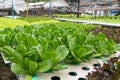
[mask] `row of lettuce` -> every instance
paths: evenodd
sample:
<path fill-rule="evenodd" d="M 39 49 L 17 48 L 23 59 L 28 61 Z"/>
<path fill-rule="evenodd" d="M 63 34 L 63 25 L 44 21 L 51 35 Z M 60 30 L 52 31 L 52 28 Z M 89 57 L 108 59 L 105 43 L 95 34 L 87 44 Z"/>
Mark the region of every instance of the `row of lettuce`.
<path fill-rule="evenodd" d="M 59 18 L 64 18 L 78 20 L 83 20 L 97 22 L 109 23 L 118 24 L 120 23 L 120 16 L 96 16 L 86 15 L 82 15 L 78 18 L 75 17 L 77 16 L 73 14 L 69 15 L 71 14 L 55 14 L 54 16 L 58 17 Z"/>
<path fill-rule="evenodd" d="M 0 17 L 0 30 L 3 30 L 5 28 L 9 28 L 7 27 L 11 28 L 15 28 L 17 26 L 21 26 L 21 27 L 25 25 L 32 25 L 39 24 L 37 25 L 43 24 L 52 23 L 56 23 L 60 22 L 56 20 L 52 20 L 49 18 L 42 18 L 40 17 L 36 18 L 38 17 L 32 18 L 26 18 L 14 19 L 6 18 L 2 17 L 1 19 Z"/>
<path fill-rule="evenodd" d="M 7 27 L 15 29 L 14 28 L 17 26 L 21 26 L 21 27 L 25 25 L 27 26 L 34 25 L 40 25 L 49 24 L 47 25 L 51 24 L 52 25 L 53 23 L 53 26 L 58 26 L 62 27 L 60 26 L 72 27 L 76 26 L 79 27 L 79 25 L 81 30 L 82 29 L 83 30 L 87 29 L 91 29 L 95 27 L 96 27 L 98 26 L 88 25 L 90 26 L 82 25 L 81 27 L 79 24 L 75 23 L 65 22 L 64 23 L 56 20 L 44 17 L 32 17 L 28 18 L 24 18 L 16 19 L 4 18 L 0 18 L 0 30 L 3 30 L 5 28 L 9 28 Z"/>
<path fill-rule="evenodd" d="M 49 70 L 60 70 L 67 67 L 65 66 L 68 64 L 73 64 L 80 63 L 84 61 L 87 61 L 92 58 L 99 58 L 108 56 L 119 50 L 120 46 L 120 45 L 115 43 L 112 39 L 107 39 L 105 35 L 106 34 L 100 33 L 96 36 L 91 32 L 86 32 L 85 30 L 91 29 L 97 26 L 88 25 L 76 24 L 78 23 L 59 22 L 47 23 L 44 21 L 45 24 L 43 24 L 37 25 L 39 24 L 26 25 L 23 27 L 10 28 L 6 28 L 1 31 L 0 32 L 0 49 L 1 51 L 4 55 L 7 60 L 12 62 L 11 70 L 16 74 L 21 74 L 28 75 L 32 76 L 39 72 L 45 72 Z M 40 22 L 39 20 L 38 23 Z"/>

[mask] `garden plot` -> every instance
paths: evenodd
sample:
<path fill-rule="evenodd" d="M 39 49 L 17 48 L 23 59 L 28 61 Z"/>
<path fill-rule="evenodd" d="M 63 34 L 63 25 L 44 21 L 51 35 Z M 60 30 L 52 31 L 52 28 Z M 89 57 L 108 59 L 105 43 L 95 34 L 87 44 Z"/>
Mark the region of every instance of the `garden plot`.
<path fill-rule="evenodd" d="M 39 73 L 34 76 L 33 76 L 32 80 L 87 80 L 86 75 L 88 75 L 88 72 L 95 71 L 94 68 L 94 66 L 98 66 L 99 64 L 98 63 L 102 64 L 101 65 L 109 59 L 113 57 L 118 57 L 120 54 L 120 52 L 115 53 L 114 55 L 112 55 L 109 57 L 101 59 L 95 59 L 95 58 L 90 60 L 89 62 L 82 62 L 81 64 L 75 65 L 69 65 L 69 67 L 68 68 L 63 70 L 57 71 L 46 73 Z M 22 80 L 26 80 L 24 76 L 19 76 L 19 79 Z"/>
<path fill-rule="evenodd" d="M 33 76 L 32 80 L 85 80 L 86 78 L 86 74 L 87 76 L 88 72 L 90 72 L 94 70 L 93 67 L 93 65 L 98 63 L 102 63 L 102 60 L 98 59 L 93 59 L 89 62 L 82 63 L 78 65 L 71 65 L 66 69 L 58 71 L 56 71 L 48 73 L 40 73 L 34 76 Z M 26 80 L 25 77 L 21 76 L 18 78 L 21 80 Z M 83 78 L 85 79 L 82 79 Z"/>
<path fill-rule="evenodd" d="M 74 78 L 79 79 L 83 78 L 82 74 L 84 73 L 82 72 L 87 72 L 86 75 L 89 71 L 93 70 L 92 67 L 97 61 L 95 60 L 91 61 L 88 61 L 94 58 L 100 58 L 111 55 L 117 50 L 116 47 L 120 47 L 120 45 L 118 45 L 111 39 L 107 39 L 105 35 L 106 34 L 100 33 L 97 35 L 95 35 L 91 32 L 87 32 L 84 30 L 88 29 L 86 30 L 93 28 L 93 26 L 83 25 L 77 25 L 71 26 L 65 23 L 61 24 L 62 23 L 50 23 L 52 24 L 40 25 L 36 25 L 20 27 L 17 27 L 14 29 L 7 28 L 2 31 L 1 30 L 0 39 L 1 52 L 3 52 L 7 60 L 12 62 L 11 69 L 16 75 L 24 75 L 25 77 L 23 80 L 26 78 L 26 80 L 31 80 L 31 78 L 39 78 L 44 79 L 44 78 L 51 79 L 51 77 L 56 76 L 60 77 L 60 79 L 67 78 L 66 76 L 70 76 L 70 79 Z M 68 67 L 66 66 L 72 64 L 76 64 L 78 63 L 82 63 L 78 66 L 73 65 Z M 53 72 L 49 73 L 47 72 L 51 70 L 55 72 Z M 48 75 L 48 78 L 47 77 L 43 77 L 43 75 Z M 92 61 L 96 61 L 95 63 L 91 64 Z M 84 63 L 85 61 L 89 63 L 85 64 Z M 82 68 L 86 70 L 83 71 Z M 64 76 L 63 76 L 61 75 L 66 75 Z M 62 25 L 65 24 L 67 25 Z M 40 79 L 35 79 L 38 80 Z"/>
<path fill-rule="evenodd" d="M 69 19 L 59 18 L 55 18 L 58 20 L 63 21 L 74 22 L 79 23 L 88 24 L 99 25 L 103 26 L 112 27 L 113 28 L 114 27 L 118 27 L 119 29 L 120 25 L 120 24 L 109 23 L 101 22 L 90 21 L 82 20 L 77 20 Z"/>

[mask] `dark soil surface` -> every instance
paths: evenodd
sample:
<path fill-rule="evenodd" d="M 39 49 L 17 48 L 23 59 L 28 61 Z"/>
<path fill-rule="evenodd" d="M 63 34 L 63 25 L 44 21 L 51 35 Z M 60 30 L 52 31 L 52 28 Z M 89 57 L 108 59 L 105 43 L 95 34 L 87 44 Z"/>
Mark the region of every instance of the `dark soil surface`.
<path fill-rule="evenodd" d="M 5 64 L 1 55 L 0 53 L 0 80 L 18 80 L 16 77 L 14 73 L 12 73 L 10 69 L 10 65 L 9 64 Z"/>

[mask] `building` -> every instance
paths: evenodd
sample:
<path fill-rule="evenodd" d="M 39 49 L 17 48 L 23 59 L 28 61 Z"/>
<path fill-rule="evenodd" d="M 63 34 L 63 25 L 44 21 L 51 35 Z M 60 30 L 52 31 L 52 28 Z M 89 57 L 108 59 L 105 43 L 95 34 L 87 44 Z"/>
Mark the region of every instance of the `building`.
<path fill-rule="evenodd" d="M 116 12 L 119 11 L 120 11 L 120 2 L 116 0 L 112 0 L 108 1 L 100 1 L 90 2 L 89 8 L 90 7 L 89 9 L 92 13 L 93 15 L 100 16 L 108 16 L 109 15 L 110 16 L 115 14 L 115 10 Z"/>
<path fill-rule="evenodd" d="M 120 1 L 116 0 L 87 0 L 83 1 L 85 0 L 80 0 L 80 4 L 79 2 L 80 6 L 80 12 L 84 13 L 82 14 L 87 14 L 99 16 L 108 16 L 109 15 L 110 16 L 115 14 L 120 11 Z M 73 7 L 77 8 L 76 9 L 76 11 L 78 7 L 77 4 L 78 4 L 77 1 L 73 1 L 70 3 Z"/>
<path fill-rule="evenodd" d="M 12 10 L 13 10 L 15 14 L 19 14 L 20 12 L 21 11 L 27 10 L 26 9 L 25 5 L 26 7 L 26 2 L 23 0 L 12 0 L 14 1 L 10 0 L 0 0 L 0 15 L 6 16 L 7 15 L 12 15 Z"/>

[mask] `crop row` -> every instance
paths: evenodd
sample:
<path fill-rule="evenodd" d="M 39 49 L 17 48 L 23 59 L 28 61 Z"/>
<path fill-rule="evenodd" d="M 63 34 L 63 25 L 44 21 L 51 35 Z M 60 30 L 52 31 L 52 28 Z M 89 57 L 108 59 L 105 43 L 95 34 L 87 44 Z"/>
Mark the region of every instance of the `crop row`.
<path fill-rule="evenodd" d="M 17 74 L 21 74 L 30 75 L 29 77 L 27 76 L 27 78 L 31 78 L 30 77 L 39 72 L 45 72 L 49 70 L 59 70 L 65 68 L 66 68 L 66 64 L 80 63 L 80 62 L 89 60 L 90 59 L 95 57 L 99 58 L 101 57 L 108 56 L 115 52 L 120 46 L 117 44 L 111 39 L 107 39 L 105 35 L 106 34 L 100 33 L 96 36 L 91 32 L 90 31 L 89 33 L 83 30 L 88 29 L 93 28 L 93 26 L 88 26 L 85 28 L 86 25 L 79 25 L 75 27 L 75 25 L 71 25 L 74 27 L 72 27 L 65 25 L 66 23 L 61 24 L 60 21 L 59 23 L 55 23 L 39 25 L 34 25 L 21 27 L 17 27 L 13 29 L 9 28 L 7 28 L 0 32 L 0 42 L 1 52 L 4 53 L 5 57 L 7 60 L 12 62 L 11 70 L 15 73 Z M 68 25 L 72 24 L 73 23 L 69 23 Z M 117 45 L 117 49 L 116 47 Z"/>
<path fill-rule="evenodd" d="M 118 28 L 109 29 L 105 28 L 95 28 L 91 30 L 88 32 L 93 31 L 93 33 L 97 35 L 97 34 L 101 32 L 105 34 L 108 39 L 113 39 L 116 43 L 120 43 L 120 29 Z"/>
<path fill-rule="evenodd" d="M 55 16 L 60 18 L 64 18 L 77 20 L 81 20 L 92 21 L 97 22 L 110 23 L 119 24 L 120 23 L 119 18 L 120 20 L 120 16 L 89 16 L 91 15 L 82 16 L 81 14 L 80 18 L 76 18 L 76 15 L 71 15 L 73 14 L 69 15 L 57 14 Z"/>
<path fill-rule="evenodd" d="M 69 27 L 78 27 L 83 30 L 84 28 L 84 30 L 87 29 L 91 29 L 96 27 L 98 26 L 88 25 L 90 26 L 84 25 L 80 24 L 82 25 L 76 23 L 62 22 L 52 19 L 48 18 L 46 18 L 36 17 L 38 18 L 34 17 L 36 18 L 30 17 L 30 18 L 26 18 L 14 19 L 4 18 L 0 18 L 0 30 L 3 30 L 5 28 L 9 28 L 7 27 L 11 28 L 15 28 L 17 26 L 23 26 L 27 25 L 25 26 L 36 25 L 43 25 L 44 27 L 45 23 L 47 25 L 57 26 L 62 27 L 60 26 Z"/>

